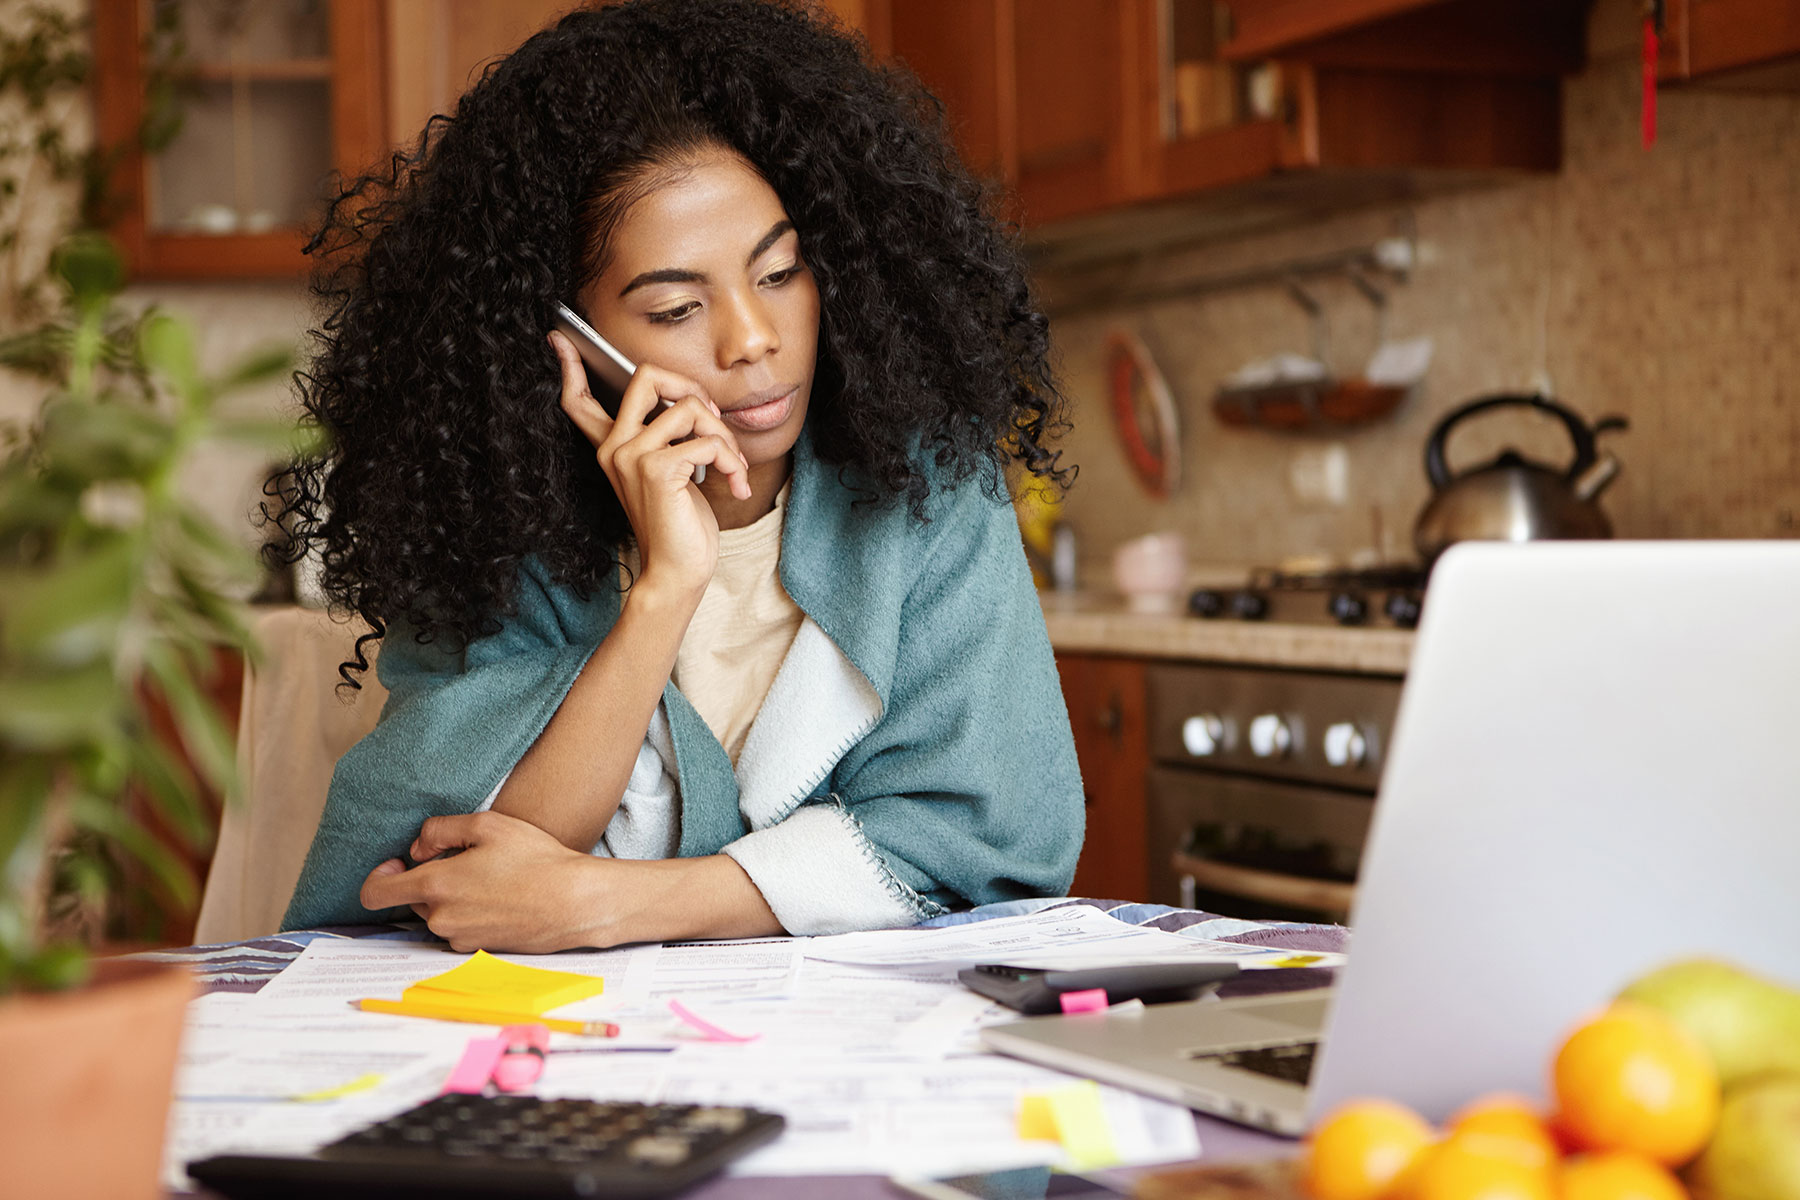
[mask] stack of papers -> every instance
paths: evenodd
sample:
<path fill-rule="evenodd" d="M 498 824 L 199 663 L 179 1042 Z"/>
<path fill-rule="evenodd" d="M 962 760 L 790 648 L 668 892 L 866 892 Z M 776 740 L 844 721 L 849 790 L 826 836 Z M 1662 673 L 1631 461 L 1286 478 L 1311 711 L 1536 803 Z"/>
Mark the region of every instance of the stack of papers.
<path fill-rule="evenodd" d="M 546 956 L 457 954 L 437 944 L 320 938 L 256 995 L 208 995 L 191 1006 L 166 1159 L 169 1186 L 185 1187 L 185 1162 L 222 1152 L 303 1153 L 436 1095 L 470 1037 L 491 1034 L 483 1025 L 359 1011 L 361 998 L 398 996 L 618 1023 L 617 1039 L 555 1033 L 535 1092 L 542 1096 L 756 1105 L 785 1113 L 787 1132 L 734 1167 L 739 1174 L 950 1174 L 1049 1164 L 1071 1166 L 1093 1151 L 1020 1133 L 1021 1102 L 1071 1083 L 1068 1074 L 980 1052 L 975 1034 L 983 1025 L 1017 1016 L 956 984 L 957 967 L 975 961 L 1028 965 L 1230 957 L 1252 966 L 1288 957 L 1288 952 L 1197 940 L 1125 924 L 1091 908 L 1069 907 L 936 930 L 635 946 Z M 1134 1165 L 1194 1159 L 1201 1152 L 1188 1109 L 1102 1085 L 1097 1098 L 1118 1163 Z M 752 1040 L 712 1041 L 670 1009 L 670 1000 L 705 1022 Z"/>

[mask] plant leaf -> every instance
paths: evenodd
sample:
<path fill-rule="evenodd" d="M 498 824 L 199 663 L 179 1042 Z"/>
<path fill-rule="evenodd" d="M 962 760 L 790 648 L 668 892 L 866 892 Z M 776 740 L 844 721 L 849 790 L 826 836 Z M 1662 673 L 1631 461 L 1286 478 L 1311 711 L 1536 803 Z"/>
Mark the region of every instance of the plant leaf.
<path fill-rule="evenodd" d="M 130 746 L 134 775 L 147 791 L 157 813 L 192 846 L 201 846 L 213 833 L 211 820 L 202 802 L 199 783 L 185 761 L 153 737 L 138 739 Z"/>
<path fill-rule="evenodd" d="M 62 752 L 115 734 L 122 717 L 120 696 L 110 662 L 100 662 L 75 670 L 64 670 L 51 674 L 31 674 L 21 670 L 0 675 L 0 742 L 23 752 Z"/>
<path fill-rule="evenodd" d="M 217 383 L 217 392 L 223 393 L 283 375 L 291 368 L 295 357 L 288 346 L 275 345 L 254 350 L 236 363 Z"/>
<path fill-rule="evenodd" d="M 99 797 L 86 793 L 77 793 L 70 803 L 70 819 L 77 827 L 86 829 L 120 848 L 144 865 L 167 890 L 173 899 L 185 908 L 191 907 L 197 898 L 198 884 L 192 869 L 167 847 L 156 839 L 112 799 Z"/>
<path fill-rule="evenodd" d="M 275 418 L 220 417 L 215 419 L 212 431 L 219 438 L 260 448 L 289 459 L 302 457 L 307 444 L 306 432 L 294 421 Z"/>
<path fill-rule="evenodd" d="M 47 812 L 52 775 L 48 761 L 41 757 L 18 755 L 0 759 L 0 893 L 9 898 L 26 896 L 36 885 L 43 862 Z M 29 937 L 30 930 L 0 930 L 0 944 L 13 945 L 20 936 Z"/>
<path fill-rule="evenodd" d="M 45 409 L 39 447 L 45 458 L 47 476 L 51 481 L 82 489 L 97 480 L 144 477 L 172 456 L 177 441 L 174 426 L 162 416 L 141 407 L 112 403 L 100 403 L 70 398 L 53 403 Z"/>
<path fill-rule="evenodd" d="M 199 688 L 188 665 L 165 646 L 158 644 L 146 649 L 145 663 L 169 706 L 185 748 L 206 782 L 222 794 L 230 794 L 236 791 L 236 770 L 234 741 L 222 717 Z"/>
<path fill-rule="evenodd" d="M 60 942 L 42 948 L 22 961 L 18 969 L 18 979 L 27 986 L 39 990 L 65 990 L 79 986 L 87 981 L 92 971 L 91 956 L 85 948 L 74 942 Z"/>
<path fill-rule="evenodd" d="M 83 231 L 66 238 L 52 253 L 51 268 L 69 288 L 78 308 L 97 306 L 122 289 L 124 281 L 124 269 L 121 256 L 110 238 L 96 231 Z"/>
<path fill-rule="evenodd" d="M 113 534 L 98 545 L 51 564 L 45 569 L 0 571 L 0 645 L 8 654 L 42 663 L 69 666 L 111 658 L 120 628 L 129 613 L 139 557 L 136 539 Z"/>
<path fill-rule="evenodd" d="M 145 322 L 139 336 L 139 348 L 144 360 L 153 372 L 167 378 L 186 402 L 192 405 L 202 388 L 199 375 L 196 349 L 190 327 L 178 318 L 158 313 Z"/>

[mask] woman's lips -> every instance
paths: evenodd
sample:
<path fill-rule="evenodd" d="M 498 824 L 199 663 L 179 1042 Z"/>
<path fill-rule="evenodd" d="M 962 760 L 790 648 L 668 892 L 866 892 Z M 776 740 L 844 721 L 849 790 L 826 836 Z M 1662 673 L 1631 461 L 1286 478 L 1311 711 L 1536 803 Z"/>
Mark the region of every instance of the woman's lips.
<path fill-rule="evenodd" d="M 774 428 L 787 420 L 792 411 L 797 387 L 772 400 L 756 405 L 725 411 L 721 414 L 724 421 L 735 428 L 749 432 L 759 432 Z"/>

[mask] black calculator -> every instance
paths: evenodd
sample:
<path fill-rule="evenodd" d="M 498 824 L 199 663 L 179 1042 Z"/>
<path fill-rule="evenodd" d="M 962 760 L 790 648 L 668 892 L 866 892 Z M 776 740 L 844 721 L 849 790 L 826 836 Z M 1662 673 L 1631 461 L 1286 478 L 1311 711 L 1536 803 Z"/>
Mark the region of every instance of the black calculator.
<path fill-rule="evenodd" d="M 307 1156 L 226 1155 L 193 1162 L 186 1168 L 195 1181 L 232 1200 L 300 1198 L 493 1197 L 584 1197 L 626 1200 L 671 1195 L 718 1171 L 734 1159 L 778 1136 L 786 1123 L 781 1115 L 748 1107 L 552 1099 L 510 1095 L 491 1096 L 445 1095 L 354 1133 Z"/>
<path fill-rule="evenodd" d="M 1184 963 L 1129 964 L 1065 969 L 1046 969 L 986 963 L 960 970 L 957 977 L 966 987 L 1027 1015 L 1053 1014 L 1062 1011 L 1061 1002 L 1063 994 L 1103 989 L 1108 1005 L 1136 998 L 1147 1004 L 1191 1000 L 1238 974 L 1238 962 L 1210 960 Z"/>

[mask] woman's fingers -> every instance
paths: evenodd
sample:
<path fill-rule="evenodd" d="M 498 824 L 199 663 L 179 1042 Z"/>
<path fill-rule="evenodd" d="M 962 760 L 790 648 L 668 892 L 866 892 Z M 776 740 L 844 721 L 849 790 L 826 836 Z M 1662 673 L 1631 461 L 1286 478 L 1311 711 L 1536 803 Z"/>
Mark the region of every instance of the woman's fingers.
<path fill-rule="evenodd" d="M 698 467 L 709 466 L 730 477 L 733 495 L 745 500 L 750 495 L 747 477 L 748 463 L 739 446 L 735 434 L 711 406 L 695 397 L 687 397 L 653 419 L 647 428 L 651 443 L 660 446 L 709 438 L 723 445 L 724 453 L 708 457 L 683 459 Z"/>
<path fill-rule="evenodd" d="M 562 374 L 561 407 L 592 444 L 599 447 L 613 428 L 614 421 L 591 393 L 585 368 L 573 344 L 561 332 L 553 331 L 547 336 L 558 358 Z"/>
<path fill-rule="evenodd" d="M 617 412 L 618 426 L 633 431 L 651 420 L 663 400 L 675 405 L 691 396 L 716 415 L 718 410 L 701 386 L 689 378 L 650 364 L 642 364 L 637 369 L 620 402 Z"/>
<path fill-rule="evenodd" d="M 659 478 L 684 481 L 701 468 L 713 468 L 730 477 L 732 494 L 739 499 L 749 499 L 751 492 L 742 456 L 721 438 L 711 434 L 695 436 L 649 452 L 640 459 L 640 466 L 644 473 Z"/>

